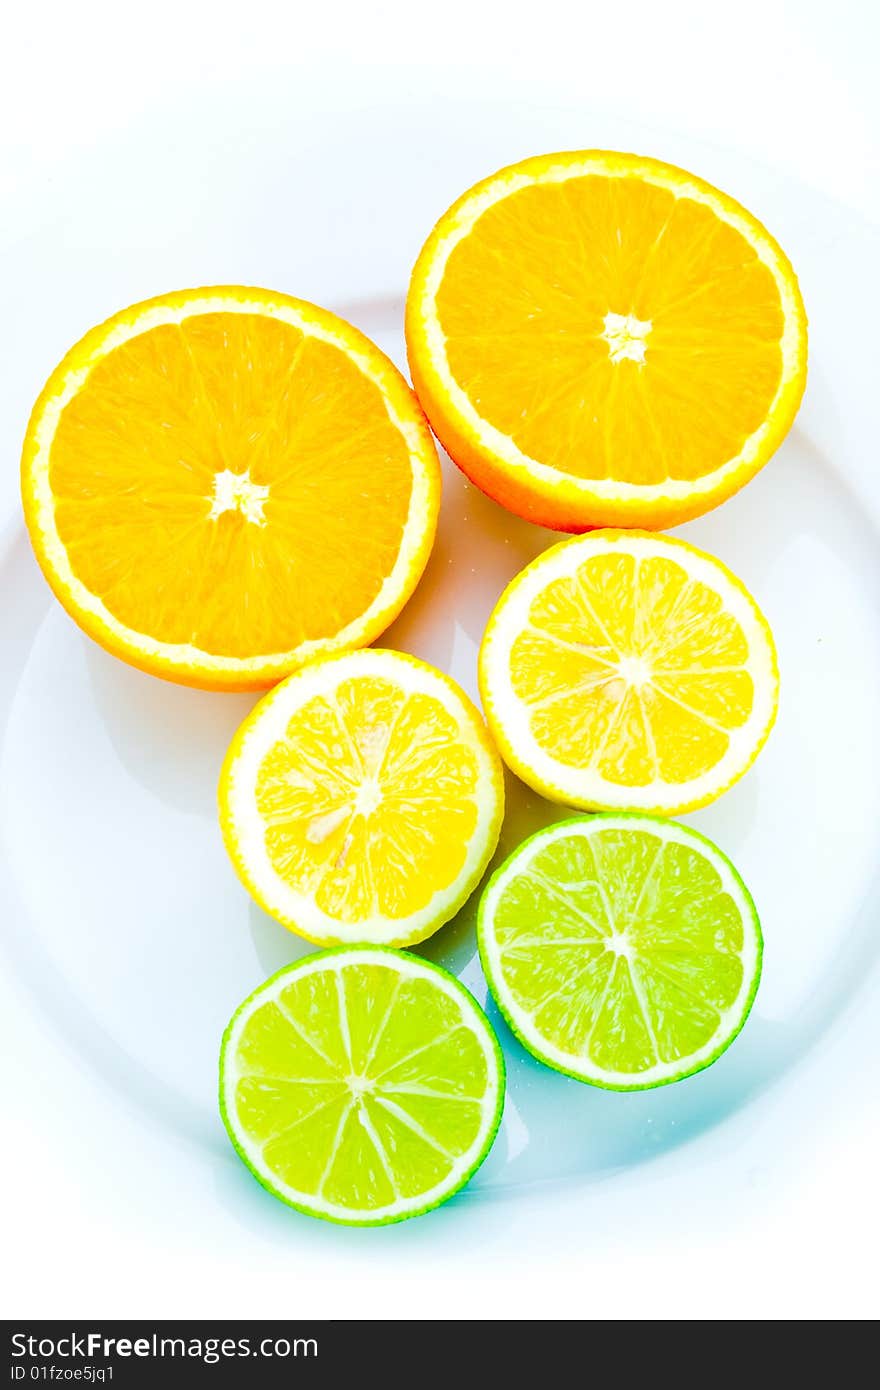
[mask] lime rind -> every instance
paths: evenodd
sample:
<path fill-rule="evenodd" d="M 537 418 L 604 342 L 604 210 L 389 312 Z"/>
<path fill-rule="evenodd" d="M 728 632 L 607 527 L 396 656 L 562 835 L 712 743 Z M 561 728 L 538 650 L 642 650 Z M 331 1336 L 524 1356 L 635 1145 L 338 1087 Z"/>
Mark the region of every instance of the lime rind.
<path fill-rule="evenodd" d="M 336 1224 L 354 1226 L 384 1226 L 432 1211 L 449 1200 L 469 1182 L 489 1153 L 501 1123 L 505 1094 L 505 1068 L 502 1050 L 491 1024 L 469 990 L 457 979 L 441 967 L 406 951 L 371 944 L 338 946 L 314 953 L 278 970 L 254 990 L 237 1008 L 223 1034 L 219 1065 L 219 1110 L 227 1134 L 240 1159 L 266 1191 L 297 1211 Z M 307 972 L 320 970 L 325 962 L 335 958 L 347 964 L 396 962 L 403 977 L 436 978 L 461 1007 L 463 1018 L 479 1041 L 487 1066 L 488 1083 L 483 1101 L 484 1120 L 476 1140 L 446 1180 L 421 1193 L 383 1209 L 362 1212 L 311 1199 L 309 1194 L 295 1192 L 275 1179 L 260 1165 L 237 1120 L 234 1093 L 236 1080 L 231 1052 L 240 1037 L 243 1025 L 259 1004 L 270 1001 L 280 990 L 279 982 L 291 980 Z"/>
<path fill-rule="evenodd" d="M 763 939 L 757 910 L 748 889 L 732 862 L 709 838 L 690 828 L 665 818 L 634 812 L 573 817 L 546 827 L 525 840 L 494 873 L 481 896 L 477 925 L 478 946 L 483 969 L 499 1011 L 520 1043 L 543 1064 L 567 1076 L 602 1089 L 625 1092 L 652 1089 L 691 1077 L 710 1066 L 724 1053 L 739 1034 L 749 1014 L 760 983 L 763 955 Z M 742 987 L 713 1037 L 691 1055 L 632 1074 L 608 1071 L 581 1056 L 564 1052 L 543 1036 L 514 998 L 503 976 L 493 929 L 493 916 L 503 889 L 523 870 L 538 850 L 568 835 L 590 835 L 603 830 L 624 829 L 643 828 L 668 843 L 676 842 L 697 848 L 719 873 L 725 890 L 739 908 L 743 931 L 744 963 Z"/>

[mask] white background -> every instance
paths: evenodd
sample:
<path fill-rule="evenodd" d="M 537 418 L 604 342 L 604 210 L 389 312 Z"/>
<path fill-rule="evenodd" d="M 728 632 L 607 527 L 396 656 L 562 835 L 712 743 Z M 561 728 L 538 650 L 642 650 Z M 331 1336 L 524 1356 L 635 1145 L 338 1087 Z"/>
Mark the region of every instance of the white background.
<path fill-rule="evenodd" d="M 192 137 L 219 91 L 233 108 L 255 83 L 279 89 L 319 85 L 328 104 L 374 82 L 378 93 L 438 92 L 487 98 L 515 78 L 525 102 L 537 87 L 586 107 L 699 138 L 763 162 L 839 200 L 857 216 L 880 222 L 880 22 L 872 0 L 817 3 L 741 0 L 726 7 L 699 0 L 630 0 L 624 4 L 535 0 L 362 3 L 192 3 L 162 0 L 139 6 L 85 2 L 18 6 L 4 17 L 0 69 L 0 211 L 4 225 L 0 306 L 7 365 L 0 381 L 0 415 L 22 423 L 50 365 L 87 322 L 53 317 L 53 266 L 46 264 L 46 292 L 24 317 L 16 288 L 16 225 L 31 225 L 37 207 L 51 248 L 53 186 L 75 197 L 77 169 L 129 128 L 148 129 L 153 114 L 167 141 L 169 108 L 177 114 L 182 142 Z M 78 1209 L 79 1194 L 61 1153 L 45 1147 L 38 1122 L 24 1134 L 6 1114 L 4 1259 L 9 1311 L 32 1316 L 260 1315 L 555 1317 L 854 1317 L 876 1315 L 877 1176 L 880 1146 L 878 1048 L 855 1058 L 839 1032 L 826 1041 L 822 1071 L 792 1080 L 795 1103 L 816 1113 L 809 1146 L 754 1169 L 754 1219 L 744 1222 L 725 1212 L 724 1193 L 700 1197 L 706 1211 L 681 1239 L 674 1207 L 643 1241 L 614 1202 L 594 1219 L 603 1263 L 594 1262 L 581 1225 L 574 1241 L 560 1193 L 547 1202 L 544 1240 L 517 1258 L 516 1204 L 498 1204 L 492 1221 L 504 1238 L 503 1258 L 472 1246 L 464 1218 L 446 1226 L 433 1258 L 430 1221 L 408 1245 L 376 1244 L 372 1263 L 351 1259 L 351 1240 L 323 1249 L 311 1235 L 298 1255 L 293 1234 L 288 1258 L 267 1238 L 264 1251 L 280 1296 L 267 1307 L 235 1278 L 211 1241 L 176 1254 L 169 1270 L 161 1230 L 132 1247 L 129 1233 L 115 1222 L 114 1184 L 125 1185 L 125 1170 L 109 1174 L 106 1212 Z M 45 1106 L 65 1113 L 81 1144 L 91 1119 L 72 1072 L 45 1078 Z M 0 470 L 0 522 L 16 507 L 15 442 L 5 438 Z M 16 1204 L 15 1174 L 21 1163 L 42 1176 L 47 1211 Z M 856 1071 L 861 1099 L 842 1136 L 836 1124 L 837 1079 Z M 667 1195 L 667 1168 L 645 1168 L 644 1187 L 662 1209 Z"/>

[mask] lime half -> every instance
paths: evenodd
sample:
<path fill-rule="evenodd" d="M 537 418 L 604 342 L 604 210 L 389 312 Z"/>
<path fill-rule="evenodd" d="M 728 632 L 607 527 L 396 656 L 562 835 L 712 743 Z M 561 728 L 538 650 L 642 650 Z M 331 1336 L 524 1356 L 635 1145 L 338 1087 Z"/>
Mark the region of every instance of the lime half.
<path fill-rule="evenodd" d="M 485 1016 L 466 989 L 446 971 L 409 954 L 383 947 L 346 947 L 313 954 L 273 975 L 240 1006 L 224 1034 L 220 1060 L 220 1111 L 234 1147 L 262 1185 L 280 1199 L 309 1214 L 337 1222 L 366 1225 L 384 1224 L 420 1214 L 442 1203 L 463 1186 L 486 1157 L 499 1126 L 504 1096 L 504 1070 L 500 1047 Z"/>
<path fill-rule="evenodd" d="M 500 1010 L 524 1045 L 545 1064 L 593 1085 L 620 1090 L 644 1089 L 680 1080 L 710 1065 L 733 1041 L 748 1015 L 761 976 L 762 936 L 754 903 L 736 869 L 713 843 L 693 830 L 665 819 L 636 815 L 593 815 L 557 823 L 527 840 L 494 874 L 480 902 L 478 935 L 483 967 Z"/>

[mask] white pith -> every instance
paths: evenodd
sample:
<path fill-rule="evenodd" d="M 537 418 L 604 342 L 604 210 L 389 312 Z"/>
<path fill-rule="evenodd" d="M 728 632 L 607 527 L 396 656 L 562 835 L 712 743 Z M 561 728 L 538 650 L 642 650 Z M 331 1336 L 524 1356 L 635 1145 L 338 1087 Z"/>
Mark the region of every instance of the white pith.
<path fill-rule="evenodd" d="M 270 491 L 268 485 L 260 485 L 253 482 L 249 470 L 242 474 L 225 468 L 215 474 L 209 515 L 211 520 L 215 520 L 225 513 L 238 511 L 249 524 L 265 525 L 264 506 Z"/>
<path fill-rule="evenodd" d="M 642 365 L 645 361 L 647 341 L 653 322 L 640 320 L 632 314 L 622 315 L 609 311 L 604 317 L 602 337 L 607 341 L 610 360 L 616 364 L 627 359 Z"/>
<path fill-rule="evenodd" d="M 230 851 L 270 914 L 318 943 L 331 944 L 369 941 L 382 946 L 414 942 L 429 934 L 452 914 L 469 887 L 479 878 L 495 846 L 503 798 L 501 775 L 477 713 L 449 682 L 427 665 L 400 653 L 379 649 L 366 649 L 320 662 L 297 673 L 265 696 L 246 725 L 223 775 L 222 791 L 228 816 Z M 421 911 L 406 917 L 373 916 L 349 924 L 324 912 L 310 896 L 297 892 L 278 875 L 265 848 L 265 824 L 256 805 L 255 787 L 259 769 L 269 749 L 282 738 L 294 711 L 316 695 L 330 696 L 341 682 L 358 676 L 377 676 L 396 683 L 406 694 L 425 693 L 437 698 L 456 720 L 461 739 L 473 753 L 478 763 L 477 822 L 460 872 L 450 884 L 436 892 Z M 310 834 L 318 839 L 329 830 L 313 823 Z"/>
<path fill-rule="evenodd" d="M 703 839 L 681 825 L 668 821 L 647 822 L 638 818 L 602 816 L 576 826 L 569 822 L 549 827 L 512 856 L 492 880 L 483 897 L 480 912 L 481 943 L 492 988 L 504 1013 L 535 1052 L 560 1068 L 604 1086 L 623 1089 L 639 1089 L 698 1071 L 738 1031 L 748 1010 L 761 957 L 760 938 L 753 907 L 727 860 Z M 616 830 L 656 835 L 660 842 L 686 845 L 707 859 L 719 873 L 723 889 L 735 904 L 742 923 L 743 945 L 740 955 L 744 976 L 735 1002 L 720 1015 L 717 1031 L 694 1053 L 635 1073 L 607 1070 L 597 1065 L 590 1057 L 561 1049 L 536 1028 L 533 1017 L 519 1004 L 505 982 L 501 951 L 493 928 L 499 900 L 512 880 L 527 874 L 532 859 L 554 841 L 580 836 L 589 840 L 591 835 Z M 629 956 L 629 949 L 624 941 L 615 944 L 616 954 Z"/>
<path fill-rule="evenodd" d="M 589 500 L 650 503 L 688 501 L 716 491 L 730 475 L 745 473 L 762 454 L 769 434 L 775 428 L 774 413 L 797 371 L 803 350 L 804 326 L 802 306 L 787 263 L 779 247 L 758 222 L 707 185 L 679 170 L 633 156 L 585 152 L 581 158 L 563 156 L 540 167 L 515 167 L 503 170 L 470 192 L 447 217 L 443 232 L 438 236 L 417 292 L 415 308 L 426 338 L 428 372 L 436 376 L 464 434 L 475 438 L 502 463 L 509 479 L 529 489 L 538 484 L 546 497 L 563 483 L 568 493 Z M 710 208 L 718 217 L 742 235 L 773 276 L 779 290 L 784 326 L 780 344 L 782 363 L 779 385 L 764 422 L 745 440 L 739 452 L 714 471 L 694 480 L 667 479 L 655 484 L 632 483 L 615 479 L 586 479 L 550 466 L 522 452 L 512 439 L 483 418 L 452 373 L 436 305 L 450 255 L 490 207 L 519 190 L 539 184 L 555 184 L 590 175 L 612 178 L 636 178 L 672 193 L 677 199 L 691 199 Z M 628 334 L 626 354 L 641 364 L 645 362 L 643 324 L 633 339 Z M 611 320 L 628 317 L 615 314 L 609 306 Z"/>
<path fill-rule="evenodd" d="M 487 1021 L 465 990 L 443 973 L 410 957 L 368 948 L 352 949 L 331 958 L 317 955 L 290 972 L 283 972 L 269 981 L 248 1000 L 233 1020 L 224 1047 L 222 1081 L 225 1110 L 238 1144 L 254 1168 L 277 1193 L 295 1205 L 343 1221 L 380 1222 L 433 1206 L 457 1189 L 479 1161 L 497 1118 L 502 1082 L 501 1072 Z M 285 1183 L 262 1163 L 262 1146 L 251 1140 L 237 1119 L 236 1086 L 244 1074 L 237 1063 L 240 1033 L 255 1010 L 274 1000 L 292 981 L 322 971 L 338 972 L 346 966 L 372 964 L 398 970 L 402 979 L 423 978 L 437 986 L 459 1009 L 462 1024 L 475 1036 L 487 1063 L 487 1087 L 479 1101 L 483 1121 L 469 1149 L 451 1162 L 446 1178 L 428 1190 L 386 1205 L 365 1210 L 337 1205 L 314 1193 L 300 1191 Z M 352 1103 L 356 1103 L 358 1086 L 354 1084 Z"/>
<path fill-rule="evenodd" d="M 749 763 L 768 732 L 775 716 L 778 681 L 775 657 L 759 612 L 750 598 L 711 557 L 662 536 L 616 534 L 605 539 L 599 532 L 558 545 L 542 555 L 517 578 L 500 600 L 486 628 L 480 655 L 481 692 L 487 717 L 503 755 L 525 780 L 534 780 L 546 794 L 574 806 L 675 812 L 706 800 L 731 783 Z M 737 621 L 748 643 L 748 659 L 742 668 L 752 677 L 754 695 L 751 714 L 743 726 L 729 731 L 729 745 L 723 757 L 711 769 L 688 781 L 671 783 L 658 777 L 639 787 L 606 781 L 594 768 L 578 768 L 559 762 L 538 743 L 531 731 L 529 706 L 515 694 L 509 669 L 512 644 L 527 625 L 530 604 L 555 579 L 571 576 L 589 557 L 611 552 L 628 554 L 636 558 L 664 558 L 684 568 L 689 576 L 720 594 L 724 607 Z M 621 662 L 619 678 L 639 687 L 650 673 L 635 670 L 627 660 Z"/>
<path fill-rule="evenodd" d="M 42 553 L 62 589 L 70 594 L 78 612 L 89 615 L 101 631 L 136 656 L 153 660 L 185 674 L 193 666 L 206 673 L 246 678 L 249 672 L 271 681 L 286 673 L 293 663 L 305 662 L 314 656 L 358 644 L 364 631 L 381 630 L 383 614 L 392 615 L 400 605 L 400 595 L 432 524 L 432 460 L 425 457 L 431 445 L 415 410 L 412 419 L 401 413 L 393 396 L 405 385 L 391 364 L 363 348 L 355 337 L 314 321 L 305 310 L 283 300 L 243 299 L 208 293 L 187 298 L 186 302 L 152 305 L 126 318 L 113 319 L 93 345 L 87 364 L 67 371 L 53 394 L 44 402 L 34 434 L 34 451 L 26 466 L 35 504 L 29 525 L 37 532 Z M 251 658 L 220 656 L 190 644 L 161 642 L 124 624 L 75 575 L 55 524 L 55 499 L 50 485 L 49 464 L 52 444 L 63 410 L 81 389 L 94 367 L 108 354 L 131 339 L 165 324 L 178 324 L 195 315 L 218 312 L 261 315 L 279 319 L 307 335 L 337 347 L 380 389 L 389 418 L 405 441 L 412 468 L 412 488 L 409 509 L 395 563 L 371 603 L 343 629 L 329 637 L 307 641 L 291 651 L 260 654 Z M 217 498 L 206 498 L 206 519 L 212 514 Z M 251 512 L 260 498 L 250 500 Z"/>

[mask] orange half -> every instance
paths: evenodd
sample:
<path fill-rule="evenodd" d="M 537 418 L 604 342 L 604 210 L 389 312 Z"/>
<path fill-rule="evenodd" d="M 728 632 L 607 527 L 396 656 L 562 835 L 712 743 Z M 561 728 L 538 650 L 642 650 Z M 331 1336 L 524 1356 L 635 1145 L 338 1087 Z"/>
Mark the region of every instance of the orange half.
<path fill-rule="evenodd" d="M 369 644 L 395 618 L 421 575 L 434 537 L 441 480 L 435 446 L 414 395 L 392 363 L 355 328 L 325 310 L 278 293 L 239 286 L 177 292 L 129 308 L 85 335 L 56 369 L 33 410 L 22 455 L 24 511 L 37 558 L 56 595 L 82 628 L 110 651 L 144 670 L 190 685 L 221 690 L 267 687 L 314 656 Z"/>
<path fill-rule="evenodd" d="M 531 521 L 571 532 L 605 526 L 668 527 L 709 510 L 748 481 L 777 448 L 795 417 L 806 378 L 806 316 L 794 272 L 779 246 L 759 222 L 734 200 L 682 169 L 638 156 L 599 150 L 540 156 L 511 166 L 472 188 L 440 219 L 415 264 L 407 304 L 407 352 L 417 394 L 439 439 L 461 469 L 490 496 Z"/>

